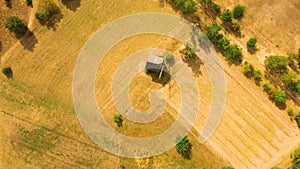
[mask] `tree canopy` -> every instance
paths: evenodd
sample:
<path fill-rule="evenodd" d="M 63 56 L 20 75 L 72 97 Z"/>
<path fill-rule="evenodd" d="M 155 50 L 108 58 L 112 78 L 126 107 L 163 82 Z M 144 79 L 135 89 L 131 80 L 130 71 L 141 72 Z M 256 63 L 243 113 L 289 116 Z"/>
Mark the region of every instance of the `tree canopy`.
<path fill-rule="evenodd" d="M 195 1 L 191 0 L 171 0 L 171 1 L 175 6 L 175 7 L 180 9 L 180 11 L 184 14 L 188 14 L 193 13 L 197 11 L 197 5 Z"/>
<path fill-rule="evenodd" d="M 227 9 L 221 14 L 220 19 L 222 20 L 222 24 L 223 23 L 231 22 L 232 20 L 233 15 L 231 11 L 228 9 Z"/>
<path fill-rule="evenodd" d="M 234 18 L 238 18 L 242 17 L 244 13 L 245 7 L 239 4 L 240 5 L 236 5 L 234 8 L 233 12 L 233 16 Z"/>
<path fill-rule="evenodd" d="M 216 23 L 214 23 L 209 27 L 208 28 L 205 32 L 206 35 L 210 40 L 215 41 L 216 41 L 217 37 L 219 36 L 219 32 L 222 28 Z"/>
<path fill-rule="evenodd" d="M 17 36 L 21 36 L 25 34 L 28 28 L 27 27 L 19 17 L 15 16 L 13 16 L 9 17 L 6 21 L 5 26 L 9 31 L 13 33 Z"/>
<path fill-rule="evenodd" d="M 287 57 L 274 55 L 272 56 L 267 57 L 265 61 L 264 61 L 266 69 L 271 73 L 281 73 L 287 70 L 287 67 L 289 63 L 289 60 L 286 58 Z"/>
<path fill-rule="evenodd" d="M 227 49 L 225 50 L 224 54 L 227 59 L 237 61 L 239 62 L 242 61 L 242 49 L 237 46 L 239 45 L 235 44 L 233 45 L 229 45 Z"/>

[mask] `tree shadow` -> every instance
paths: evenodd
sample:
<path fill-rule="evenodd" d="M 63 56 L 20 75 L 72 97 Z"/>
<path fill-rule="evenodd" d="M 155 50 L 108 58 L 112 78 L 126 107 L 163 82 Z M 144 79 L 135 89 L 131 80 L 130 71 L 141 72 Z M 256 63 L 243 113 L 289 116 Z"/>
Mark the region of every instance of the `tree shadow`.
<path fill-rule="evenodd" d="M 285 110 L 287 106 L 288 105 L 284 104 L 275 103 L 276 106 L 281 110 Z"/>
<path fill-rule="evenodd" d="M 5 2 L 6 7 L 11 8 L 12 8 L 12 5 L 10 0 L 4 0 Z"/>
<path fill-rule="evenodd" d="M 232 27 L 233 23 L 231 22 L 229 23 L 223 23 L 222 26 L 228 33 L 233 35 L 238 38 L 239 38 L 243 37 L 241 36 L 241 32 L 240 31 L 238 32 L 234 31 L 233 26 Z"/>
<path fill-rule="evenodd" d="M 260 79 L 253 79 L 255 80 L 255 84 L 258 86 L 260 86 L 262 81 L 261 77 Z"/>
<path fill-rule="evenodd" d="M 38 41 L 36 37 L 32 31 L 30 30 L 28 30 L 26 34 L 20 39 L 20 42 L 24 48 L 24 49 L 28 50 L 32 52 L 34 50 L 35 46 L 36 45 Z"/>
<path fill-rule="evenodd" d="M 58 7 L 56 10 L 56 13 L 47 20 L 46 21 L 40 20 L 39 21 L 41 25 L 45 26 L 49 29 L 52 29 L 54 32 L 57 28 L 57 25 L 61 20 L 63 17 L 63 15 L 60 9 Z"/>
<path fill-rule="evenodd" d="M 192 150 L 191 152 L 192 148 L 192 144 L 189 149 L 186 151 L 180 153 L 183 158 L 189 160 L 191 159 L 192 155 Z"/>
<path fill-rule="evenodd" d="M 2 51 L 3 47 L 2 42 L 0 42 L 0 53 Z"/>
<path fill-rule="evenodd" d="M 298 66 L 297 63 L 294 63 L 297 61 L 291 60 L 290 59 L 289 67 L 298 74 L 300 73 L 298 69 L 299 64 Z"/>
<path fill-rule="evenodd" d="M 76 9 L 79 8 L 81 4 L 81 0 L 61 0 L 62 3 L 65 7 L 66 5 L 66 8 L 70 10 L 74 11 L 78 10 Z"/>
<path fill-rule="evenodd" d="M 188 64 L 188 65 L 192 70 L 193 73 L 197 76 L 202 75 L 202 72 L 200 70 L 201 65 L 205 65 L 204 64 L 199 57 L 194 57 L 196 58 L 190 58 L 188 59 L 184 58 L 183 61 Z"/>
<path fill-rule="evenodd" d="M 5 75 L 7 79 L 13 79 L 13 72 L 11 68 L 10 71 L 4 74 Z"/>

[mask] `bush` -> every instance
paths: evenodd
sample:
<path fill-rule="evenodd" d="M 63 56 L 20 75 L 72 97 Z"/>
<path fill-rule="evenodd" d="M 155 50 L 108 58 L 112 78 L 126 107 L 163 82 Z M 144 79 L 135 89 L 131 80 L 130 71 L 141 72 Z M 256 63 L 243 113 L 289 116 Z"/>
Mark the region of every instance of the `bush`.
<path fill-rule="evenodd" d="M 49 12 L 45 10 L 41 10 L 41 11 L 35 13 L 35 17 L 39 20 L 44 22 L 48 20 L 49 20 L 50 16 L 50 13 Z"/>
<path fill-rule="evenodd" d="M 291 108 L 290 107 L 287 111 L 289 116 L 292 116 L 290 117 L 294 116 L 294 110 Z"/>
<path fill-rule="evenodd" d="M 299 128 L 300 128 L 300 111 L 295 117 L 295 119 Z M 300 155 L 299 157 L 299 166 L 300 164 Z"/>
<path fill-rule="evenodd" d="M 223 38 L 221 38 L 217 41 L 217 45 L 220 49 L 224 51 L 225 50 L 227 49 L 230 44 L 230 39 L 228 37 L 224 36 L 221 37 Z"/>
<path fill-rule="evenodd" d="M 287 57 L 274 55 L 272 56 L 267 57 L 265 61 L 264 61 L 266 69 L 271 73 L 281 73 L 287 70 L 287 66 L 289 65 L 289 60 L 286 58 Z"/>
<path fill-rule="evenodd" d="M 262 74 L 260 70 L 254 70 L 253 75 L 254 79 L 256 80 L 260 80 L 262 76 Z"/>
<path fill-rule="evenodd" d="M 184 156 L 184 157 L 188 158 L 190 154 L 190 152 L 192 145 L 188 139 L 187 136 L 182 137 L 184 138 L 178 137 L 176 140 L 176 148 L 177 152 Z"/>
<path fill-rule="evenodd" d="M 234 22 L 232 25 L 232 28 L 236 33 L 240 34 L 241 33 L 240 28 L 240 24 L 238 22 Z"/>
<path fill-rule="evenodd" d="M 298 78 L 296 73 L 292 71 L 288 71 L 290 72 L 284 74 L 284 75 L 281 76 L 281 79 L 283 83 L 285 88 L 293 92 L 299 92 L 300 90 L 300 79 Z"/>
<path fill-rule="evenodd" d="M 242 49 L 239 48 L 238 45 L 234 44 L 236 45 L 229 45 L 227 49 L 225 50 L 224 54 L 227 59 L 240 62 L 242 61 Z"/>
<path fill-rule="evenodd" d="M 118 126 L 119 127 L 123 126 L 122 125 L 123 120 L 121 115 L 119 114 L 115 114 L 114 117 L 114 121 Z"/>
<path fill-rule="evenodd" d="M 266 81 L 266 83 L 265 81 L 263 85 L 264 91 L 266 91 L 268 94 L 271 90 L 271 85 L 270 81 Z"/>
<path fill-rule="evenodd" d="M 219 4 L 214 7 L 216 8 L 214 8 L 217 13 L 220 13 L 221 11 L 221 6 Z"/>
<path fill-rule="evenodd" d="M 230 10 L 226 9 L 221 15 L 220 18 L 222 20 L 222 24 L 223 23 L 231 22 L 232 20 L 232 12 Z"/>
<path fill-rule="evenodd" d="M 197 56 L 197 55 L 193 49 L 191 48 L 189 44 L 186 44 L 184 49 L 180 50 L 180 53 L 186 56 L 184 57 L 187 59 L 196 58 Z"/>
<path fill-rule="evenodd" d="M 26 0 L 26 4 L 29 6 L 33 5 L 32 4 L 32 0 Z"/>
<path fill-rule="evenodd" d="M 49 21 L 55 16 L 60 13 L 60 10 L 58 6 L 51 0 L 44 0 L 43 2 L 42 9 L 39 11 L 35 13 L 35 17 L 41 21 L 43 22 L 47 22 Z"/>
<path fill-rule="evenodd" d="M 222 167 L 222 169 L 235 169 L 232 167 Z"/>
<path fill-rule="evenodd" d="M 167 63 L 172 63 L 170 62 L 174 61 L 174 55 L 170 53 L 169 53 L 166 55 L 166 59 Z"/>
<path fill-rule="evenodd" d="M 208 28 L 205 32 L 205 34 L 211 41 L 215 42 L 218 36 L 220 35 L 219 32 L 222 28 L 216 23 L 214 23 L 209 27 Z"/>
<path fill-rule="evenodd" d="M 300 148 L 299 148 L 294 152 L 293 157 L 293 163 L 291 167 L 288 168 L 291 169 L 300 169 Z"/>
<path fill-rule="evenodd" d="M 248 77 L 252 76 L 254 68 L 253 67 L 251 63 L 247 62 L 245 62 L 243 67 L 243 71 L 246 76 Z"/>
<path fill-rule="evenodd" d="M 250 49 L 255 49 L 255 45 L 256 45 L 257 40 L 254 36 L 254 38 L 250 38 L 247 43 L 247 48 Z"/>
<path fill-rule="evenodd" d="M 16 16 L 11 16 L 13 17 L 9 17 L 6 21 L 5 26 L 9 31 L 10 32 L 14 33 L 17 36 L 23 36 L 26 32 L 28 28 L 27 27 L 20 18 Z"/>
<path fill-rule="evenodd" d="M 243 16 L 245 8 L 243 7 L 245 6 L 238 5 L 234 7 L 233 13 L 233 17 L 235 18 L 239 18 Z"/>
<path fill-rule="evenodd" d="M 180 11 L 184 14 L 188 14 L 193 13 L 197 11 L 197 4 L 192 0 L 171 0 L 171 1 L 175 6 L 175 7 L 180 9 Z"/>
<path fill-rule="evenodd" d="M 274 95 L 274 100 L 276 104 L 281 104 L 281 105 L 286 103 L 287 100 L 285 92 L 281 91 L 277 91 Z"/>
<path fill-rule="evenodd" d="M 2 68 L 1 71 L 5 76 L 10 76 L 12 74 L 12 70 L 11 67 L 6 66 Z"/>

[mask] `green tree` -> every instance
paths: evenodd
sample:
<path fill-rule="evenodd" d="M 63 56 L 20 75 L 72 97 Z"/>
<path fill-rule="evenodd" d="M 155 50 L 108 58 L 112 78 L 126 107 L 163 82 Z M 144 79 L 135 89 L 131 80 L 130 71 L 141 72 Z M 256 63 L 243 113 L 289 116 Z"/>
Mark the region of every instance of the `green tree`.
<path fill-rule="evenodd" d="M 256 44 L 257 40 L 254 36 L 253 38 L 250 38 L 247 43 L 247 48 L 250 49 L 255 49 Z"/>
<path fill-rule="evenodd" d="M 114 117 L 114 122 L 119 126 L 117 127 L 122 127 L 123 118 L 122 117 L 120 114 L 115 114 Z"/>
<path fill-rule="evenodd" d="M 265 59 L 264 64 L 265 62 L 265 66 L 268 72 L 269 71 L 271 73 L 281 73 L 287 70 L 287 67 L 289 63 L 289 61 L 286 57 L 282 56 L 272 55 L 274 56 L 269 56 Z"/>
<path fill-rule="evenodd" d="M 226 9 L 221 15 L 220 18 L 222 20 L 222 24 L 223 23 L 231 22 L 232 20 L 232 12 L 230 10 Z"/>
<path fill-rule="evenodd" d="M 232 28 L 236 33 L 240 34 L 241 32 L 240 28 L 241 30 L 241 28 L 240 24 L 238 22 L 234 22 L 232 25 Z"/>
<path fill-rule="evenodd" d="M 221 6 L 218 4 L 217 4 L 214 9 L 215 9 L 216 12 L 219 13 L 221 12 Z"/>
<path fill-rule="evenodd" d="M 240 62 L 242 61 L 242 49 L 237 46 L 239 45 L 235 44 L 233 45 L 229 45 L 227 49 L 225 50 L 224 54 L 227 59 Z"/>
<path fill-rule="evenodd" d="M 27 0 L 25 1 L 28 6 L 31 6 L 32 4 L 32 0 Z"/>
<path fill-rule="evenodd" d="M 254 68 L 251 63 L 247 62 L 245 62 L 243 66 L 243 71 L 246 76 L 249 77 L 253 75 L 253 72 Z"/>
<path fill-rule="evenodd" d="M 282 81 L 286 89 L 287 89 L 293 92 L 299 92 L 300 90 L 300 80 L 297 76 L 297 74 L 293 71 L 289 71 L 289 72 L 282 75 L 281 78 Z"/>
<path fill-rule="evenodd" d="M 266 83 L 265 81 L 263 85 L 264 91 L 266 91 L 268 94 L 271 90 L 271 85 L 270 81 L 266 81 Z"/>
<path fill-rule="evenodd" d="M 230 44 L 230 39 L 226 36 L 222 36 L 222 38 L 221 38 L 217 41 L 217 45 L 220 49 L 224 51 L 225 50 L 227 49 Z"/>
<path fill-rule="evenodd" d="M 262 74 L 260 70 L 254 70 L 253 75 L 254 79 L 256 80 L 260 80 L 262 76 Z"/>
<path fill-rule="evenodd" d="M 176 148 L 177 152 L 181 154 L 182 155 L 184 156 L 182 157 L 189 158 L 191 149 L 192 147 L 192 145 L 189 140 L 187 136 L 182 137 L 184 138 L 181 137 L 177 137 L 176 142 Z"/>
<path fill-rule="evenodd" d="M 299 128 L 300 128 L 300 111 L 295 117 L 295 119 Z M 298 161 L 299 159 L 299 166 L 300 164 L 300 155 Z"/>
<path fill-rule="evenodd" d="M 166 56 L 166 60 L 168 64 L 169 63 L 170 64 L 173 60 L 174 62 L 174 55 L 170 53 L 169 52 Z"/>
<path fill-rule="evenodd" d="M 277 91 L 274 95 L 274 99 L 276 104 L 285 104 L 287 100 L 285 92 L 281 91 Z"/>
<path fill-rule="evenodd" d="M 41 10 L 41 11 L 35 13 L 35 17 L 39 20 L 45 22 L 50 18 L 50 13 L 49 12 L 45 10 Z"/>
<path fill-rule="evenodd" d="M 233 12 L 233 16 L 234 18 L 238 18 L 242 17 L 244 13 L 245 7 L 241 5 L 237 5 L 236 7 L 235 5 Z"/>
<path fill-rule="evenodd" d="M 27 27 L 19 17 L 15 16 L 13 16 L 9 17 L 6 21 L 5 26 L 9 31 L 13 33 L 17 36 L 23 36 L 26 32 L 28 28 Z"/>
<path fill-rule="evenodd" d="M 192 0 L 171 0 L 171 1 L 175 6 L 175 7 L 180 9 L 180 11 L 184 14 L 188 14 L 193 13 L 197 11 L 197 6 L 196 2 L 195 2 Z"/>
<path fill-rule="evenodd" d="M 290 107 L 287 111 L 289 116 L 292 117 L 294 116 L 294 110 L 291 108 Z"/>
<path fill-rule="evenodd" d="M 185 58 L 188 59 L 196 58 L 197 56 L 197 55 L 194 50 L 193 50 L 189 44 L 185 44 L 185 48 L 181 50 L 180 51 L 181 54 L 185 55 Z"/>
<path fill-rule="evenodd" d="M 216 23 L 214 23 L 209 27 L 208 28 L 205 32 L 205 34 L 210 40 L 214 42 L 216 41 L 218 36 L 220 35 L 219 32 L 222 28 Z"/>

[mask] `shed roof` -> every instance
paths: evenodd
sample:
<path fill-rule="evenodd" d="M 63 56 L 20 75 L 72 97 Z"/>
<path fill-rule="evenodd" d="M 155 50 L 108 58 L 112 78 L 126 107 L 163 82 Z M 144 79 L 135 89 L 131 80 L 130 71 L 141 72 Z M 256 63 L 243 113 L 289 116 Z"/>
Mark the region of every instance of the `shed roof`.
<path fill-rule="evenodd" d="M 147 60 L 147 62 L 159 65 L 159 64 L 163 64 L 164 62 L 164 58 L 152 55 L 150 55 Z"/>

